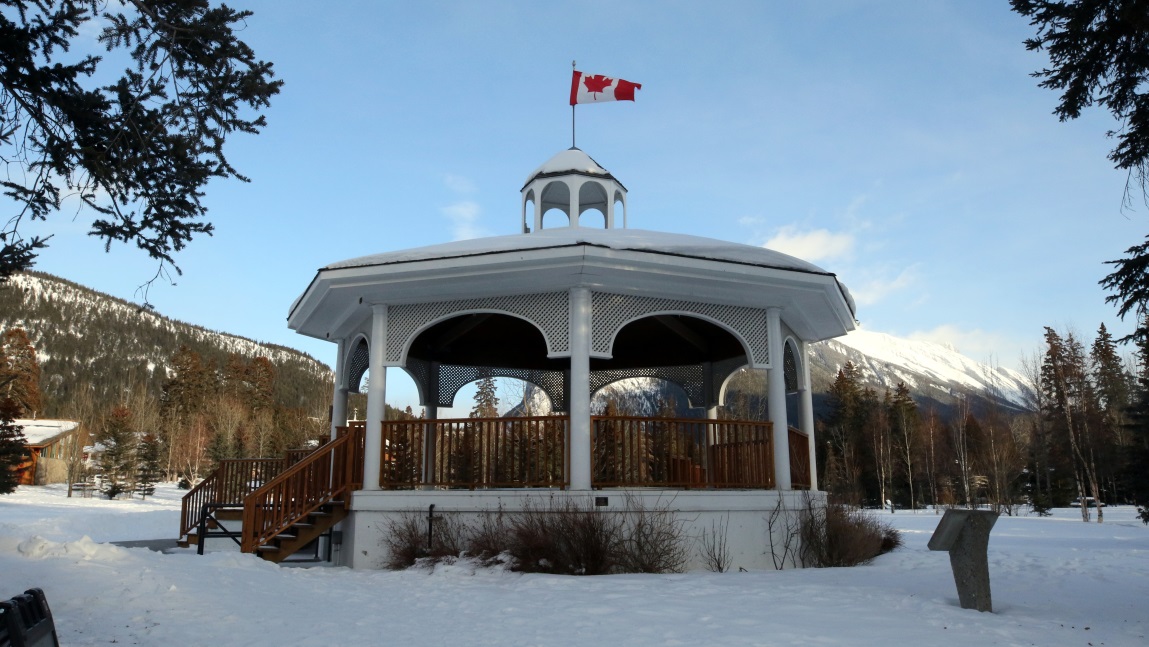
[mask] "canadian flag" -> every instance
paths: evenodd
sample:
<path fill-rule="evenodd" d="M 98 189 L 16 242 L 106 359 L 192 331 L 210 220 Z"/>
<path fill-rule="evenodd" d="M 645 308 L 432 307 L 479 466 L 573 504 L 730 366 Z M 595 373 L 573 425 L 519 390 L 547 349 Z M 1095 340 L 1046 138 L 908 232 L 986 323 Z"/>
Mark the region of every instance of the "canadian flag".
<path fill-rule="evenodd" d="M 641 84 L 630 82 L 625 80 L 612 78 L 601 75 L 590 75 L 574 70 L 572 80 L 570 102 L 572 106 L 577 104 L 586 103 L 624 100 L 635 101 L 635 91 L 642 88 Z"/>

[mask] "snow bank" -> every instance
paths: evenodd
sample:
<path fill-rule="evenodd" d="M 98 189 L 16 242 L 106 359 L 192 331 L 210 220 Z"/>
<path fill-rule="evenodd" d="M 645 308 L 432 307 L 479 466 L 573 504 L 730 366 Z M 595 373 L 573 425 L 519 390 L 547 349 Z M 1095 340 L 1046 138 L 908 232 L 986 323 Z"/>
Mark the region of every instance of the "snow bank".
<path fill-rule="evenodd" d="M 1105 524 L 1082 524 L 1069 509 L 1052 518 L 1002 516 L 992 533 L 989 549 L 995 614 L 960 610 L 946 554 L 928 551 L 925 545 L 940 517 L 928 512 L 881 514 L 904 532 L 906 546 L 863 567 L 717 574 L 631 575 L 586 578 L 517 574 L 498 569 L 481 569 L 464 560 L 445 566 L 401 572 L 353 571 L 341 568 L 287 568 L 231 551 L 198 556 L 191 549 L 168 555 L 95 543 L 107 539 L 174 537 L 177 525 L 179 492 L 170 486 L 148 501 L 65 500 L 60 490 L 21 487 L 16 494 L 0 497 L 0 595 L 10 595 L 36 585 L 46 589 L 64 645 L 126 644 L 359 645 L 869 645 L 1147 645 L 1145 602 L 1149 597 L 1149 529 L 1135 520 L 1132 508 L 1107 508 Z M 93 522 L 102 527 L 96 533 L 84 529 Z"/>

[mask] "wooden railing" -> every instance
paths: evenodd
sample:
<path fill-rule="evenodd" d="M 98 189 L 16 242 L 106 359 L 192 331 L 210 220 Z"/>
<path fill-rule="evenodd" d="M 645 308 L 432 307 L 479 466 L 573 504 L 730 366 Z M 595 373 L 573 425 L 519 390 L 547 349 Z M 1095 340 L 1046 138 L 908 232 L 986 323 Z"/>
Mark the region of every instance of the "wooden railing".
<path fill-rule="evenodd" d="M 569 464 L 566 437 L 568 418 L 555 416 L 527 418 L 485 418 L 383 421 L 380 479 L 382 489 L 416 489 L 423 486 L 455 488 L 566 487 Z M 597 415 L 592 418 L 592 483 L 594 487 L 775 488 L 771 422 L 694 419 L 675 419 Z M 792 427 L 788 431 L 792 486 L 799 489 L 810 487 L 808 437 Z M 426 434 L 433 434 L 433 460 L 426 461 Z"/>
<path fill-rule="evenodd" d="M 287 459 L 281 457 L 260 459 L 232 459 L 222 460 L 215 472 L 195 486 L 183 497 L 181 511 L 181 522 L 180 537 L 185 536 L 200 523 L 205 504 L 213 504 L 219 506 L 241 506 L 246 496 L 282 472 L 287 466 Z"/>
<path fill-rule="evenodd" d="M 362 473 L 364 434 L 361 428 L 352 428 L 308 455 L 259 488 L 248 494 L 244 500 L 241 551 L 253 552 L 261 545 L 325 505 L 362 487 Z"/>
<path fill-rule="evenodd" d="M 810 489 L 811 485 L 810 470 L 809 443 L 808 436 L 791 426 L 788 430 L 791 483 L 793 489 Z"/>
<path fill-rule="evenodd" d="M 567 418 L 556 416 L 515 418 L 474 418 L 447 420 L 420 420 L 386 421 L 382 424 L 382 454 L 380 482 L 383 489 L 411 489 L 423 485 L 457 488 L 544 487 L 565 487 L 567 468 L 566 436 Z M 428 433 L 432 434 L 434 450 L 429 472 L 424 479 L 424 439 Z"/>
<path fill-rule="evenodd" d="M 771 423 L 611 416 L 593 417 L 592 484 L 597 487 L 659 486 L 672 487 L 773 488 L 772 454 L 770 441 Z"/>
<path fill-rule="evenodd" d="M 707 486 L 719 488 L 758 488 L 769 489 L 775 487 L 773 463 L 774 459 L 773 445 L 771 441 L 773 426 L 771 422 L 714 420 L 714 439 L 708 454 L 710 473 Z"/>

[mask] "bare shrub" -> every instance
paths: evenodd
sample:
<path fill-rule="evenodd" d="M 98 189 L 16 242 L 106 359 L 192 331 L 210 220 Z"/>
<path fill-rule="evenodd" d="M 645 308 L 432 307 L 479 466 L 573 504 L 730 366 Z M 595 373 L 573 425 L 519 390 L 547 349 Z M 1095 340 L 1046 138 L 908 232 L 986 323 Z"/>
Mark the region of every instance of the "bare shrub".
<path fill-rule="evenodd" d="M 528 499 L 521 511 L 509 516 L 509 551 L 517 561 L 516 569 L 526 572 L 540 572 L 588 575 L 609 573 L 614 566 L 619 544 L 620 524 L 616 516 L 598 513 L 592 506 L 566 499 L 556 503 L 553 499 L 542 508 Z"/>
<path fill-rule="evenodd" d="M 800 513 L 801 562 L 807 566 L 824 567 L 854 566 L 868 563 L 878 556 L 903 545 L 899 532 L 887 523 L 870 514 L 841 505 L 832 504 L 825 507 L 815 506 L 809 497 Z"/>
<path fill-rule="evenodd" d="M 393 569 L 407 568 L 417 563 L 469 555 L 487 564 L 507 561 L 503 554 L 509 554 L 512 560 L 510 567 L 517 571 L 588 575 L 618 572 L 682 572 L 688 563 L 689 552 L 683 539 L 684 525 L 666 504 L 647 508 L 641 501 L 628 496 L 626 511 L 618 514 L 599 511 L 588 503 L 565 498 L 539 503 L 527 498 L 520 511 L 506 514 L 503 510 L 481 515 L 476 524 L 466 525 L 458 515 L 441 514 L 434 517 L 431 547 L 427 545 L 427 518 L 419 511 L 406 512 L 388 521 L 382 539 L 390 554 L 387 566 Z M 723 528 L 720 554 L 725 554 L 725 532 Z"/>
<path fill-rule="evenodd" d="M 780 496 L 776 501 L 775 506 L 766 519 L 768 540 L 771 555 L 775 569 L 781 570 L 787 566 L 797 567 L 801 558 L 800 551 L 801 540 L 800 531 L 801 522 L 799 517 L 787 510 L 783 504 L 783 500 Z M 814 509 L 812 500 L 807 493 L 805 500 L 805 510 L 811 513 Z M 806 565 L 803 559 L 802 565 Z"/>
<path fill-rule="evenodd" d="M 432 537 L 432 543 L 428 551 L 428 556 L 433 558 L 458 557 L 466 553 L 471 533 L 468 527 L 459 516 L 450 514 L 441 514 L 434 517 Z"/>
<path fill-rule="evenodd" d="M 404 512 L 399 517 L 388 519 L 383 534 L 383 544 L 388 550 L 389 556 L 385 567 L 395 570 L 403 569 L 414 565 L 417 559 L 427 555 L 425 519 L 420 519 L 418 512 Z"/>
<path fill-rule="evenodd" d="M 508 547 L 510 529 L 501 507 L 495 514 L 481 514 L 478 525 L 470 530 L 467 542 L 467 554 L 479 559 L 485 564 L 495 561 L 495 558 L 506 551 Z"/>
<path fill-rule="evenodd" d="M 407 568 L 415 564 L 418 560 L 426 558 L 436 560 L 446 557 L 457 557 L 465 552 L 469 533 L 468 529 L 461 519 L 453 515 L 438 515 L 434 517 L 431 545 L 428 547 L 428 519 L 422 511 L 409 511 L 401 513 L 397 518 L 388 519 L 383 534 L 383 543 L 390 553 L 385 567 L 396 570 Z"/>
<path fill-rule="evenodd" d="M 725 573 L 730 569 L 732 562 L 727 543 L 729 516 L 724 516 L 721 524 L 712 520 L 709 532 L 704 532 L 699 541 L 699 552 L 706 567 L 710 572 Z"/>
<path fill-rule="evenodd" d="M 660 503 L 649 509 L 639 498 L 627 494 L 626 499 L 626 510 L 622 524 L 617 563 L 618 570 L 623 572 L 646 573 L 675 573 L 684 571 L 689 561 L 689 552 L 683 538 L 683 521 L 670 509 L 669 504 Z"/>

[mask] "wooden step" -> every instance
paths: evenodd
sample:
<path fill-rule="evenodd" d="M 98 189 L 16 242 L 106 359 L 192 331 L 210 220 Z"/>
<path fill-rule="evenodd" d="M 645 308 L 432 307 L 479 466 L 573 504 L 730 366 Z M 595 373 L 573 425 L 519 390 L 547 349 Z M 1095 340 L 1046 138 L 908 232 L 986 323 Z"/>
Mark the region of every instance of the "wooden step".
<path fill-rule="evenodd" d="M 213 516 L 217 519 L 223 521 L 242 521 L 244 512 L 242 507 L 236 507 L 234 508 L 221 508 L 214 511 Z"/>
<path fill-rule="evenodd" d="M 307 521 L 294 524 L 286 532 L 282 533 L 267 544 L 258 548 L 257 553 L 263 558 L 276 563 L 280 563 L 296 552 L 309 544 L 347 516 L 347 511 L 341 507 L 337 507 L 328 512 L 312 513 Z"/>

